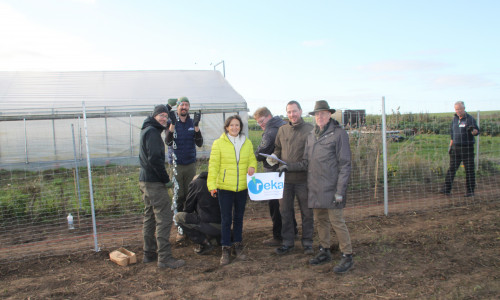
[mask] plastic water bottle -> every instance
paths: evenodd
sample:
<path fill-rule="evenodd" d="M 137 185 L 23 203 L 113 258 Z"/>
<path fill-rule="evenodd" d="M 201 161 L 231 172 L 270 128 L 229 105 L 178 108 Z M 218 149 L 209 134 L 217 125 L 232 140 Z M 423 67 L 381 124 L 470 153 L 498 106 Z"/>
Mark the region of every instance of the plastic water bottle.
<path fill-rule="evenodd" d="M 75 229 L 73 221 L 73 217 L 71 213 L 69 213 L 67 217 L 68 227 L 68 229 L 73 230 L 71 229 Z"/>

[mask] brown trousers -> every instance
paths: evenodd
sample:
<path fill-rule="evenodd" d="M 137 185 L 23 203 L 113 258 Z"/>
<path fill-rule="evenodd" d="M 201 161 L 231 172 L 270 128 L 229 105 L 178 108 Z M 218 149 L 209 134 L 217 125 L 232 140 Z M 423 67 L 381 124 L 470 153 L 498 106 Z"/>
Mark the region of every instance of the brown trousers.
<path fill-rule="evenodd" d="M 334 230 L 338 239 L 341 252 L 345 254 L 352 254 L 352 247 L 349 232 L 345 223 L 343 216 L 343 209 L 313 209 L 314 213 L 314 219 L 316 220 L 320 245 L 325 248 L 330 248 L 331 244 L 330 239 L 330 225 Z"/>

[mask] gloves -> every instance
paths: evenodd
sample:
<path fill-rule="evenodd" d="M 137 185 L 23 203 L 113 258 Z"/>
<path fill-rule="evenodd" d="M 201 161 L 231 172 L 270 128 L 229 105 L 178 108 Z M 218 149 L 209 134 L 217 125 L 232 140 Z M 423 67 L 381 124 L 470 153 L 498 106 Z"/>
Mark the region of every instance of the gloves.
<path fill-rule="evenodd" d="M 288 171 L 288 167 L 287 165 L 284 165 L 280 166 L 277 170 L 279 173 L 279 177 L 281 177 L 282 173 L 283 173 Z"/>
<path fill-rule="evenodd" d="M 199 123 L 201 119 L 201 109 L 199 112 L 195 112 L 194 115 L 193 122 L 195 127 L 198 127 L 199 125 Z"/>
<path fill-rule="evenodd" d="M 341 203 L 343 200 L 343 196 L 338 194 L 335 194 L 335 202 L 337 203 Z"/>
<path fill-rule="evenodd" d="M 272 156 L 271 157 L 267 157 L 266 160 L 267 163 L 271 166 L 273 166 L 277 164 L 279 162 L 273 158 L 277 158 L 277 157 L 274 153 L 270 155 Z"/>
<path fill-rule="evenodd" d="M 166 186 L 164 187 L 169 188 L 173 188 L 174 184 L 173 181 L 170 181 L 164 185 Z"/>
<path fill-rule="evenodd" d="M 172 109 L 169 113 L 169 119 L 171 120 L 171 124 L 175 126 L 176 120 L 177 122 L 177 117 L 175 111 L 173 110 Z"/>
<path fill-rule="evenodd" d="M 177 103 L 177 99 L 175 98 L 171 98 L 169 99 L 168 100 L 168 105 L 170 105 L 172 107 L 176 105 Z"/>

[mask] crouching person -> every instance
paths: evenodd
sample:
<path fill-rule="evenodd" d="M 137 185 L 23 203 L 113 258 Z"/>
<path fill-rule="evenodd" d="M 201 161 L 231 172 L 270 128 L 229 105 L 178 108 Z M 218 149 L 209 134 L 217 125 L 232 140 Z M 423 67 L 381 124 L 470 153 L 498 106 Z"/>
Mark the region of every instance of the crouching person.
<path fill-rule="evenodd" d="M 213 250 L 215 246 L 219 244 L 221 232 L 221 220 L 220 209 L 218 201 L 213 198 L 207 188 L 207 180 L 208 172 L 202 172 L 199 176 L 194 179 L 189 185 L 183 212 L 180 212 L 175 215 L 175 220 L 189 239 L 198 245 L 194 252 L 201 255 L 207 254 Z"/>

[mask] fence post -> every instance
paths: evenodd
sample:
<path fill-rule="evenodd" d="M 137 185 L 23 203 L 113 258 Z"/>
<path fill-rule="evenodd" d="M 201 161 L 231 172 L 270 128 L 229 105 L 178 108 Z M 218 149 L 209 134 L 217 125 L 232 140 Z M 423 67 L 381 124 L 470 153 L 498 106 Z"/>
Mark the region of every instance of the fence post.
<path fill-rule="evenodd" d="M 23 118 L 24 122 L 24 132 L 25 148 L 25 163 L 28 164 L 29 164 L 28 152 L 28 148 L 27 133 L 26 118 Z"/>
<path fill-rule="evenodd" d="M 477 173 L 479 166 L 479 156 L 480 144 L 479 146 L 480 138 L 480 134 L 477 135 L 476 148 L 476 155 L 475 170 Z M 480 124 L 480 112 L 478 109 L 477 116 L 477 124 L 480 130 L 481 127 Z"/>
<path fill-rule="evenodd" d="M 130 136 L 129 140 L 130 144 L 130 156 L 132 157 L 134 152 L 133 151 L 133 146 L 134 148 L 133 141 L 133 133 L 132 118 L 132 114 L 129 114 L 129 122 Z"/>
<path fill-rule="evenodd" d="M 74 129 L 74 125 L 72 124 L 71 123 L 72 137 L 73 141 L 74 157 L 75 166 L 76 182 L 78 195 L 79 209 L 82 209 L 81 198 L 80 186 L 79 177 L 79 171 L 77 157 L 76 146 Z"/>
<path fill-rule="evenodd" d="M 388 189 L 387 168 L 387 147 L 386 128 L 386 124 L 385 103 L 385 97 L 382 97 L 382 133 L 383 153 L 383 157 L 384 179 L 384 213 L 387 217 L 388 213 Z"/>
<path fill-rule="evenodd" d="M 88 178 L 89 184 L 89 191 L 91 206 L 92 221 L 93 225 L 94 244 L 94 248 L 96 252 L 99 252 L 100 250 L 98 246 L 97 232 L 96 225 L 95 212 L 93 192 L 92 183 L 91 169 L 90 160 L 90 156 L 88 138 L 88 132 L 86 115 L 85 102 L 82 102 L 83 110 L 84 125 L 85 139 L 87 159 Z"/>

